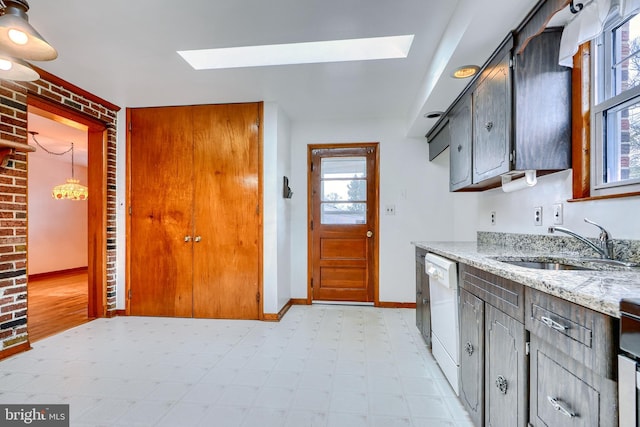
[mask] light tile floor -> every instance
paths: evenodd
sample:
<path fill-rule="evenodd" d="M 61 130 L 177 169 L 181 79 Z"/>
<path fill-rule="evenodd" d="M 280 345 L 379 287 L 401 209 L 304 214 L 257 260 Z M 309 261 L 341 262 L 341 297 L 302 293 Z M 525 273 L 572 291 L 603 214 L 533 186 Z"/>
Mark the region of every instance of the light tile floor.
<path fill-rule="evenodd" d="M 314 305 L 292 307 L 280 323 L 245 321 L 127 317 L 99 319 L 35 343 L 32 350 L 0 362 L 0 403 L 70 403 L 71 426 L 168 426 L 331 427 L 471 426 L 469 419 L 425 345 L 415 326 L 415 310 L 344 306 Z"/>

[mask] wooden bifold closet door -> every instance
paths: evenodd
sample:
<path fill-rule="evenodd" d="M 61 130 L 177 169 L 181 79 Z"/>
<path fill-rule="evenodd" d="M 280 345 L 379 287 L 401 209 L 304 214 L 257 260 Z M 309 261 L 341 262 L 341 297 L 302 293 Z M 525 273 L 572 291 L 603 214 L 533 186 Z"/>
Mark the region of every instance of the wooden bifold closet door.
<path fill-rule="evenodd" d="M 129 109 L 129 192 L 130 208 L 129 251 L 129 314 L 134 315 L 213 318 L 259 319 L 261 258 L 259 242 L 262 238 L 260 208 L 260 140 L 259 123 L 261 103 Z"/>

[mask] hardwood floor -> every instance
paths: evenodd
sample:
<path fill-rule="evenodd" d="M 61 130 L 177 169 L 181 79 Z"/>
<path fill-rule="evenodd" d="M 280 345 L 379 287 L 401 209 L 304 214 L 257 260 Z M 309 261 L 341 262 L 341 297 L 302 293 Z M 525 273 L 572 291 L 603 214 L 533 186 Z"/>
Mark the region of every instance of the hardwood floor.
<path fill-rule="evenodd" d="M 28 330 L 30 342 L 34 342 L 76 326 L 80 325 L 89 321 L 87 314 L 88 300 L 87 273 L 85 269 L 33 276 L 28 279 Z"/>

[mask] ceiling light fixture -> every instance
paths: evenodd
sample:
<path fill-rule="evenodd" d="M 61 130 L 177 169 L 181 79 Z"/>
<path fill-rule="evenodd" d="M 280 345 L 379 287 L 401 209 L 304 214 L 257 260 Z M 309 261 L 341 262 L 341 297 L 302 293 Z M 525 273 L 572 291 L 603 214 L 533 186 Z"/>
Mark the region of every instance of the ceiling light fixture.
<path fill-rule="evenodd" d="M 424 118 L 431 119 L 433 119 L 441 117 L 444 113 L 445 112 L 439 111 L 432 111 L 424 114 Z"/>
<path fill-rule="evenodd" d="M 74 178 L 74 143 L 72 142 L 70 148 L 62 152 L 53 152 L 44 147 L 37 141 L 36 136 L 39 133 L 34 131 L 29 131 L 34 141 L 37 145 L 39 147 L 49 154 L 59 156 L 61 156 L 71 151 L 71 178 L 68 178 L 65 183 L 55 186 L 52 190 L 52 197 L 57 200 L 64 200 L 83 201 L 88 199 L 88 187 L 79 184 L 79 180 Z"/>
<path fill-rule="evenodd" d="M 324 41 L 269 45 L 176 51 L 176 52 L 196 70 L 267 66 L 369 60 L 403 58 L 407 58 L 413 39 L 415 35 L 396 36 Z"/>
<path fill-rule="evenodd" d="M 24 61 L 19 59 L 6 56 L 0 53 L 0 79 L 6 80 L 23 81 L 35 81 L 39 79 L 39 74 Z"/>
<path fill-rule="evenodd" d="M 459 79 L 463 79 L 468 78 L 474 76 L 478 72 L 480 68 L 478 66 L 472 65 L 466 65 L 459 67 L 452 73 L 452 77 Z"/>
<path fill-rule="evenodd" d="M 0 53 L 0 79 L 20 81 L 33 81 L 39 79 L 38 73 L 34 70 L 24 60 L 48 61 L 57 58 L 58 52 L 29 24 L 27 12 L 30 4 L 25 0 L 0 0 Z"/>
<path fill-rule="evenodd" d="M 27 0 L 2 0 L 0 3 L 3 9 L 0 18 L 0 46 L 5 53 L 11 56 L 29 60 L 43 61 L 52 60 L 57 58 L 57 51 L 29 24 L 27 13 L 29 6 Z"/>

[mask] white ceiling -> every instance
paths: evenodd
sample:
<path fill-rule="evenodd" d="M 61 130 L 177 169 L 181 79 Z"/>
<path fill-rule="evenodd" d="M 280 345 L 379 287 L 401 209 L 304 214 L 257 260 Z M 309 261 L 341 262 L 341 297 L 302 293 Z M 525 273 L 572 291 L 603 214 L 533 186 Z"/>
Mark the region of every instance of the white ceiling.
<path fill-rule="evenodd" d="M 84 126 L 80 126 L 74 127 L 28 112 L 28 130 L 38 132 L 35 137 L 42 146 L 53 153 L 60 153 L 64 152 L 70 148 L 72 142 L 74 145 L 74 160 L 75 164 L 87 167 L 88 162 L 87 151 L 87 143 L 88 135 L 86 129 L 78 129 Z M 49 154 L 39 147 L 34 141 L 32 135 L 28 135 L 28 145 L 36 147 L 36 151 L 28 155 L 35 156 L 56 160 L 67 163 L 71 163 L 71 153 L 67 153 L 63 155 Z"/>
<path fill-rule="evenodd" d="M 293 121 L 313 120 L 398 118 L 406 121 L 407 135 L 423 136 L 436 120 L 422 118 L 425 111 L 445 110 L 467 83 L 448 77 L 453 69 L 462 64 L 482 64 L 510 30 L 518 24 L 537 1 L 533 0 L 190 0 L 177 1 L 156 0 L 30 0 L 30 23 L 60 52 L 57 60 L 36 65 L 123 108 L 129 107 L 258 101 L 276 102 Z M 416 34 L 408 58 L 340 63 L 293 65 L 220 70 L 195 71 L 177 54 L 177 50 L 244 46 L 398 35 Z"/>

